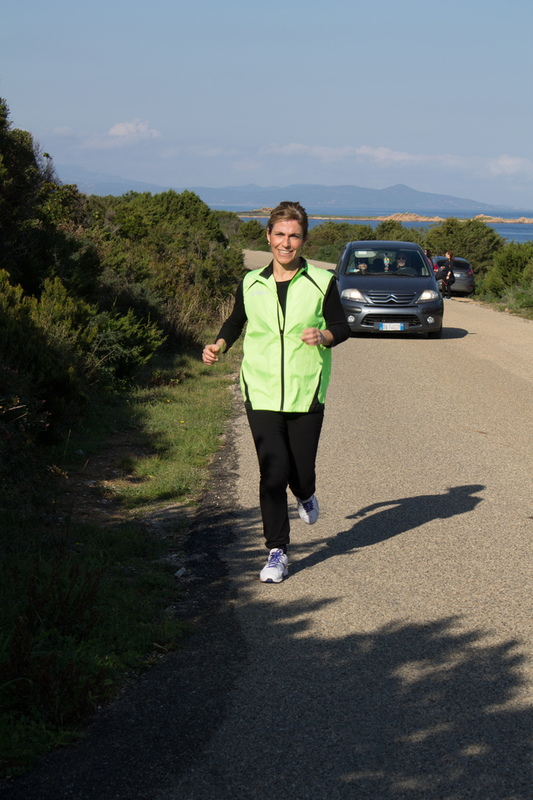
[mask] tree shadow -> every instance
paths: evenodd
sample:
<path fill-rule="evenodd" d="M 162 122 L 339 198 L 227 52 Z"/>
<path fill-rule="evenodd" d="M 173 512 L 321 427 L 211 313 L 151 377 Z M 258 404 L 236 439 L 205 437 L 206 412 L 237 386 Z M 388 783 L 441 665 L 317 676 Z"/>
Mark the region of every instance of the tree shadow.
<path fill-rule="evenodd" d="M 203 599 L 211 583 L 214 594 L 202 615 L 202 624 L 185 648 L 170 655 L 127 689 L 118 702 L 100 716 L 83 742 L 52 757 L 32 775 L 1 788 L 11 800 L 64 800 L 83 797 L 89 800 L 155 800 L 178 797 L 200 800 L 225 800 L 230 797 L 260 800 L 369 800 L 530 800 L 532 796 L 532 744 L 533 716 L 524 666 L 529 658 L 525 644 L 515 637 L 501 638 L 460 616 L 444 616 L 424 622 L 401 619 L 366 631 L 357 621 L 358 608 L 348 598 L 328 597 L 292 600 L 281 584 L 274 593 L 252 593 L 246 580 L 238 590 L 238 615 L 231 601 L 238 581 L 226 588 L 226 567 L 220 561 L 200 588 Z M 480 499 L 472 495 L 483 486 L 452 487 L 447 493 L 371 504 L 350 516 L 357 524 L 324 543 L 322 557 L 329 557 L 334 547 L 369 546 L 436 517 L 446 518 L 473 509 Z M 258 510 L 216 506 L 215 501 L 193 536 L 200 565 L 259 524 Z M 256 545 L 232 548 L 232 563 L 238 577 L 249 573 L 251 562 L 257 563 Z M 324 626 L 325 619 L 334 626 L 335 615 L 325 609 L 342 605 L 339 631 Z"/>
<path fill-rule="evenodd" d="M 445 519 L 472 511 L 482 499 L 473 495 L 485 489 L 483 485 L 475 484 L 448 488 L 447 494 L 421 495 L 377 503 L 363 508 L 345 518 L 356 520 L 355 524 L 349 528 L 324 541 L 321 547 L 299 561 L 291 563 L 291 574 L 320 563 L 331 557 L 343 554 L 355 549 L 371 546 L 413 529 L 417 528 L 435 519 Z"/>
<path fill-rule="evenodd" d="M 307 799 L 368 798 L 375 800 L 413 800 L 482 798 L 486 800 L 515 800 L 532 797 L 531 733 L 533 722 L 533 710 L 516 702 L 525 681 L 519 670 L 525 659 L 515 638 L 495 643 L 481 628 L 467 630 L 461 617 L 443 618 L 423 625 L 399 621 L 368 633 L 359 633 L 337 638 L 313 635 L 316 602 L 289 604 L 275 615 L 267 604 L 255 611 L 265 624 L 265 643 L 277 642 L 257 668 L 269 680 L 268 663 L 274 663 L 281 686 L 284 714 L 276 703 L 262 707 L 237 723 L 234 732 L 238 753 L 221 766 L 220 784 L 226 787 L 228 797 L 252 797 L 245 790 L 246 785 L 258 785 L 264 762 L 276 779 L 273 784 L 264 783 L 252 795 L 263 800 L 277 800 L 296 796 Z M 256 752 L 251 728 L 261 721 L 261 753 Z"/>

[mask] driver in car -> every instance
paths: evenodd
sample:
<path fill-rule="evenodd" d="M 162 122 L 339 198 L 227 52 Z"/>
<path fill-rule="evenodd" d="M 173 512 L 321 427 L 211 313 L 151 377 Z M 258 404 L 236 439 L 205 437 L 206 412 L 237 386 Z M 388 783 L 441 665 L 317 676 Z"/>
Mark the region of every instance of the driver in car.
<path fill-rule="evenodd" d="M 394 272 L 400 270 L 408 265 L 408 259 L 405 253 L 399 251 L 396 255 L 396 259 L 393 263 L 389 264 L 387 271 Z"/>

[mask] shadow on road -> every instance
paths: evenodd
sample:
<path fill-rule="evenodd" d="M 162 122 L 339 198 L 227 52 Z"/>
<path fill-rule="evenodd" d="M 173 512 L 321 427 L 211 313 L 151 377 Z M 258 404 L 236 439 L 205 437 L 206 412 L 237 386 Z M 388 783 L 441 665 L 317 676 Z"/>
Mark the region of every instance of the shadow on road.
<path fill-rule="evenodd" d="M 332 557 L 360 548 L 371 546 L 413 529 L 417 528 L 435 519 L 443 519 L 470 512 L 483 499 L 473 495 L 485 489 L 483 485 L 475 484 L 449 488 L 447 494 L 421 495 L 378 503 L 365 507 L 348 516 L 348 520 L 356 520 L 355 524 L 325 541 L 322 547 L 299 561 L 291 562 L 291 573 L 294 574 L 303 569 L 307 569 Z"/>
<path fill-rule="evenodd" d="M 448 327 L 444 324 L 442 334 L 442 339 L 460 339 L 470 335 L 476 335 L 471 332 L 465 329 L 459 328 Z"/>
<path fill-rule="evenodd" d="M 257 529 L 257 509 L 240 509 L 230 496 L 221 504 L 222 479 L 227 480 L 227 469 L 202 510 L 190 539 L 192 578 L 197 570 L 201 591 L 191 583 L 182 599 L 191 616 L 201 618 L 185 646 L 137 679 L 97 720 L 79 745 L 51 756 L 30 775 L 2 787 L 7 800 L 67 800 L 227 800 L 232 797 L 259 800 L 459 800 L 531 800 L 533 709 L 521 701 L 526 645 L 515 638 L 498 639 L 467 618 L 444 615 L 425 624 L 400 619 L 372 630 L 336 635 L 320 627 L 321 607 L 337 603 L 337 597 L 315 599 L 311 582 L 308 597 L 283 601 L 283 586 L 257 593 L 250 590 L 249 575 L 252 561 L 256 571 L 257 547 L 246 545 L 249 528 Z M 401 498 L 359 509 L 348 517 L 354 524 L 326 541 L 316 553 L 293 566 L 300 569 L 354 548 L 367 547 L 436 519 L 467 513 L 480 502 L 481 484 L 451 487 L 446 494 Z M 234 580 L 229 580 L 226 562 L 218 557 L 231 545 Z M 234 612 L 233 597 L 242 611 Z"/>
<path fill-rule="evenodd" d="M 485 800 L 532 798 L 531 739 L 533 710 L 516 707 L 511 703 L 522 682 L 518 669 L 524 658 L 515 639 L 493 644 L 482 629 L 467 630 L 460 618 L 443 618 L 427 624 L 395 623 L 372 632 L 337 638 L 315 635 L 313 621 L 317 611 L 315 603 L 299 603 L 255 609 L 257 621 L 265 624 L 265 641 L 272 648 L 260 668 L 267 684 L 276 674 L 282 689 L 279 703 L 261 703 L 253 696 L 245 706 L 249 717 L 236 721 L 230 761 L 213 759 L 218 772 L 211 798 L 252 797 L 264 800 L 362 798 L 373 800 L 421 800 L 481 797 Z M 185 797 L 208 798 L 208 792 L 193 794 L 187 780 Z M 276 781 L 265 781 L 265 763 Z M 246 793 L 246 786 L 254 786 L 254 792 Z M 254 728 L 262 733 L 254 738 Z"/>
<path fill-rule="evenodd" d="M 415 340 L 422 338 L 428 338 L 426 333 L 407 332 L 403 333 L 391 332 L 392 331 L 375 333 L 365 332 L 357 331 L 359 332 L 351 332 L 350 339 L 385 339 L 401 341 L 405 341 L 406 339 Z M 442 335 L 442 339 L 457 339 L 464 338 L 469 335 L 474 335 L 466 329 L 449 327 L 443 324 Z"/>

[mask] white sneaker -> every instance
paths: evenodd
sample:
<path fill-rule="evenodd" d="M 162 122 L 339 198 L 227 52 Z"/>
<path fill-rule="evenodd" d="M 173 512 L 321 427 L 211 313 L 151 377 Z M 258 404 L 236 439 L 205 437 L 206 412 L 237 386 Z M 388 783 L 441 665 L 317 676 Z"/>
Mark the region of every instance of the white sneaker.
<path fill-rule="evenodd" d="M 261 571 L 260 576 L 260 581 L 271 583 L 278 583 L 282 581 L 284 577 L 288 575 L 288 558 L 286 554 L 284 554 L 282 549 L 271 549 L 269 555 L 267 562 Z"/>
<path fill-rule="evenodd" d="M 298 512 L 301 519 L 308 524 L 313 524 L 317 521 L 319 514 L 319 509 L 318 502 L 315 495 L 313 495 L 306 501 L 300 501 L 298 498 Z"/>

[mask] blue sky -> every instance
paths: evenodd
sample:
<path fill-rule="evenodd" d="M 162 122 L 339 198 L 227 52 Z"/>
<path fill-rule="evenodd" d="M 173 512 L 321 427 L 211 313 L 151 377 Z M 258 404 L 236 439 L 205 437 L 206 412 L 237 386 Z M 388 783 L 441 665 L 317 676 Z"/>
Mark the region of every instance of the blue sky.
<path fill-rule="evenodd" d="M 141 0 L 47 0 L 18 0 L 4 4 L 0 16 L 0 95 L 8 101 L 14 126 L 31 131 L 58 166 L 71 165 L 165 186 L 287 185 L 292 183 L 351 184 L 378 189 L 402 182 L 417 190 L 448 194 L 494 204 L 533 209 L 533 3 L 529 0 L 385 0 L 361 1 L 273 0 L 266 5 L 249 0 Z"/>

